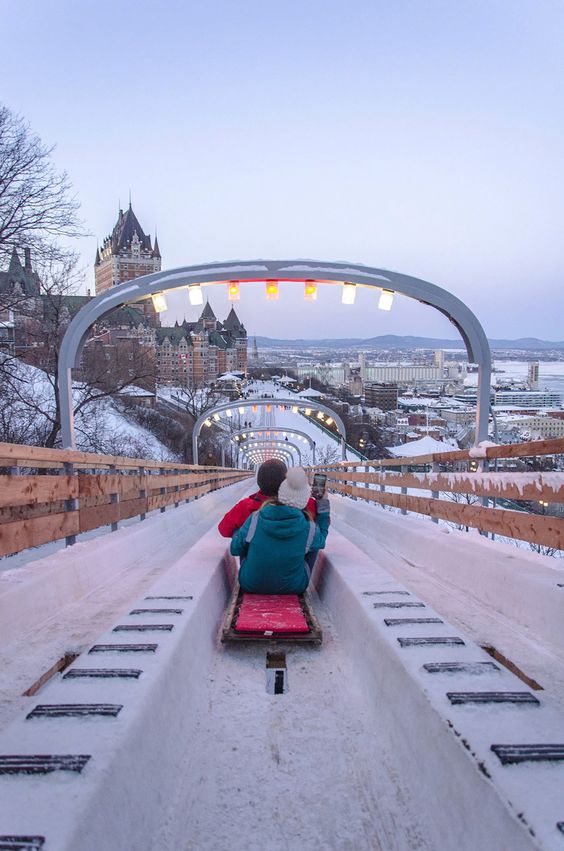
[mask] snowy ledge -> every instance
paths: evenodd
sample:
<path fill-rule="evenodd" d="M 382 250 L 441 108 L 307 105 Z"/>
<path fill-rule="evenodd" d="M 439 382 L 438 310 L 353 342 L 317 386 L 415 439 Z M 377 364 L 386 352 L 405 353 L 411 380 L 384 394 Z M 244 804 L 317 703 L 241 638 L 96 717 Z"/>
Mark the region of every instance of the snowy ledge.
<path fill-rule="evenodd" d="M 335 632 L 362 686 L 372 728 L 386 735 L 398 770 L 416 808 L 426 848 L 455 848 L 465 851 L 510 849 L 561 848 L 562 838 L 555 825 L 564 818 L 559 792 L 564 781 L 563 763 L 532 763 L 504 766 L 490 749 L 492 744 L 549 743 L 564 741 L 562 715 L 540 696 L 540 705 L 452 705 L 446 692 L 529 692 L 522 682 L 502 668 L 474 668 L 474 672 L 431 672 L 422 666 L 443 663 L 474 664 L 492 661 L 482 650 L 354 545 L 332 530 L 326 557 L 316 567 L 315 578 L 321 602 L 331 615 Z M 157 644 L 155 651 L 83 653 L 69 669 L 117 668 L 141 671 L 138 677 L 101 679 L 60 678 L 45 687 L 32 705 L 83 703 L 122 707 L 116 717 L 18 719 L 0 735 L 0 754 L 82 754 L 90 757 L 81 773 L 57 772 L 44 776 L 0 776 L 0 835 L 46 835 L 45 851 L 98 851 L 102 848 L 160 849 L 157 839 L 162 829 L 162 815 L 182 776 L 191 775 L 197 795 L 199 767 L 189 763 L 190 745 L 199 734 L 196 721 L 207 701 L 205 684 L 215 655 L 218 651 L 217 631 L 227 598 L 223 567 L 225 542 L 212 530 L 187 552 L 97 640 L 95 644 Z M 252 706 L 247 663 L 242 660 L 240 683 L 229 683 L 235 703 Z M 465 644 L 403 647 L 397 638 L 457 637 Z M 151 632 L 112 631 L 115 626 L 170 624 L 174 629 Z M 386 619 L 415 618 L 438 619 L 440 623 L 386 624 Z M 154 607 L 176 612 L 133 614 L 134 610 Z M 312 764 L 304 741 L 303 765 L 306 773 Z M 388 604 L 407 602 L 418 605 L 395 608 Z M 296 700 L 292 690 L 284 699 Z"/>

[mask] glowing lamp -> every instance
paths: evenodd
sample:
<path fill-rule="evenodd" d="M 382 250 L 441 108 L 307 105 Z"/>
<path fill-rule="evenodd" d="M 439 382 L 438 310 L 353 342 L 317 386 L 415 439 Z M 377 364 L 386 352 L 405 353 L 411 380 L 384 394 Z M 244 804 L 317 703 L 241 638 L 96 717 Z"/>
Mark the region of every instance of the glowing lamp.
<path fill-rule="evenodd" d="M 243 408 L 245 407 L 239 407 L 238 410 L 239 414 L 244 414 L 245 409 Z"/>
<path fill-rule="evenodd" d="M 306 408 L 305 411 L 305 415 L 307 416 L 311 416 L 312 412 L 312 409 L 310 408 Z"/>
<path fill-rule="evenodd" d="M 258 411 L 258 407 L 257 405 L 253 405 L 252 408 L 252 412 L 255 413 Z"/>
<path fill-rule="evenodd" d="M 326 421 L 326 425 L 332 425 L 334 421 L 332 417 L 329 417 Z"/>
<path fill-rule="evenodd" d="M 243 439 L 246 439 L 247 436 L 246 433 L 243 433 L 242 436 Z"/>
<path fill-rule="evenodd" d="M 297 406 L 293 406 L 292 409 L 292 413 L 297 414 L 299 409 L 298 408 Z"/>
<path fill-rule="evenodd" d="M 199 284 L 188 286 L 188 293 L 189 301 L 191 305 L 203 305 L 203 292 L 201 287 Z"/>
<path fill-rule="evenodd" d="M 227 409 L 226 412 L 225 411 L 227 417 L 231 418 L 232 416 L 232 411 L 231 409 Z"/>
<path fill-rule="evenodd" d="M 265 288 L 266 296 L 267 300 L 278 300 L 279 296 L 279 288 L 278 281 L 265 281 Z"/>
<path fill-rule="evenodd" d="M 393 303 L 394 292 L 386 289 L 382 289 L 379 300 L 378 305 L 378 309 L 390 311 Z"/>
<path fill-rule="evenodd" d="M 317 284 L 312 281 L 306 281 L 304 287 L 304 299 L 307 300 L 312 300 L 312 301 L 317 299 Z"/>
<path fill-rule="evenodd" d="M 205 420 L 204 424 L 208 427 L 210 427 L 212 424 L 212 422 L 209 418 Z"/>
<path fill-rule="evenodd" d="M 266 412 L 270 412 L 271 410 L 271 405 L 266 405 Z"/>
<path fill-rule="evenodd" d="M 356 284 L 344 282 L 342 290 L 342 303 L 348 305 L 352 305 L 355 303 L 356 293 Z"/>
<path fill-rule="evenodd" d="M 317 418 L 322 421 L 324 420 L 324 415 L 320 410 L 317 414 Z"/>
<path fill-rule="evenodd" d="M 218 413 L 214 413 L 213 416 L 213 418 L 216 422 L 220 420 L 220 415 Z"/>
<path fill-rule="evenodd" d="M 240 290 L 239 283 L 235 281 L 232 281 L 227 284 L 228 290 L 228 301 L 235 301 L 240 300 Z"/>
<path fill-rule="evenodd" d="M 165 296 L 163 292 L 157 293 L 151 296 L 152 303 L 154 308 L 155 312 L 160 313 L 167 310 L 167 305 Z"/>

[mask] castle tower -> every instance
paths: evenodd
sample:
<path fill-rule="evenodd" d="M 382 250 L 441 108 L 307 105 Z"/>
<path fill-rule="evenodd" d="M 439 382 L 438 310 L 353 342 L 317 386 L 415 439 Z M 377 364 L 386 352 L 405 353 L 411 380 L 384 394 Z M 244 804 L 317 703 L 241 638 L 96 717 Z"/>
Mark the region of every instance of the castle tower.
<path fill-rule="evenodd" d="M 206 302 L 199 319 L 199 321 L 203 326 L 205 330 L 210 331 L 215 331 L 217 328 L 217 319 L 209 302 Z"/>
<path fill-rule="evenodd" d="M 144 275 L 161 271 L 161 257 L 157 239 L 152 247 L 150 235 L 146 235 L 133 211 L 130 201 L 128 210 L 124 213 L 121 209 L 111 234 L 104 239 L 101 249 L 97 249 L 95 261 L 95 291 L 97 295 L 117 285 Z"/>

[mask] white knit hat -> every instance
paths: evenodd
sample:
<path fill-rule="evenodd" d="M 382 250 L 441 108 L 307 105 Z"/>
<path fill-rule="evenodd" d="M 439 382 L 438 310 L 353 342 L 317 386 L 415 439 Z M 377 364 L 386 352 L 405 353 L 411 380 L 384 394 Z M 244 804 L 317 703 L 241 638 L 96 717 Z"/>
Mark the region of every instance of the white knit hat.
<path fill-rule="evenodd" d="M 299 467 L 289 469 L 284 480 L 279 487 L 278 496 L 278 501 L 282 504 L 304 510 L 311 495 L 311 489 L 304 469 Z"/>

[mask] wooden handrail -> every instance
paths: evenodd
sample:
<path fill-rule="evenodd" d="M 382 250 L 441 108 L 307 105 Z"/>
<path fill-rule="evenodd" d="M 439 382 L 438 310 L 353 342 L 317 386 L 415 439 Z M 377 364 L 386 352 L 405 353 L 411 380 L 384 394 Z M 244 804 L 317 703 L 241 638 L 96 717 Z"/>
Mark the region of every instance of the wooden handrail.
<path fill-rule="evenodd" d="M 459 472 L 439 472 L 440 466 L 449 464 L 564 454 L 564 438 L 558 438 L 504 446 L 494 445 L 467 450 L 443 452 L 411 457 L 319 465 L 311 469 L 327 472 L 329 491 L 401 509 L 402 513 L 412 512 L 447 521 L 550 548 L 564 549 L 564 518 L 544 513 L 547 504 L 564 504 L 564 472 L 491 472 L 487 470 Z M 523 511 L 487 506 L 488 499 L 499 499 L 521 504 Z M 545 503 L 543 511 L 527 511 L 524 503 Z M 482 505 L 464 504 L 458 500 L 465 497 L 486 502 Z M 414 490 L 428 491 L 431 495 L 417 496 L 407 493 Z M 412 469 L 433 466 L 433 471 L 416 472 Z M 401 472 L 386 469 L 400 466 Z"/>
<path fill-rule="evenodd" d="M 117 469 L 126 469 L 137 468 L 141 466 L 148 470 L 200 470 L 207 471 L 220 470 L 225 468 L 199 465 L 182 464 L 175 462 L 156 461 L 137 458 L 133 458 L 73 450 L 39 447 L 8 443 L 0 443 L 0 467 L 11 467 L 16 466 L 28 468 L 39 467 L 49 467 L 56 468 L 66 464 L 72 464 L 76 467 L 96 469 L 102 469 L 106 467 L 113 467 Z"/>
<path fill-rule="evenodd" d="M 109 524 L 113 530 L 117 529 L 119 521 L 139 515 L 142 520 L 148 512 L 187 501 L 252 476 L 251 472 L 238 469 L 192 465 L 136 459 L 92 453 L 1 443 L 0 448 L 0 466 L 11 471 L 0 476 L 0 557 L 64 538 L 72 544 L 78 534 Z M 45 475 L 20 473 L 35 468 L 53 470 Z"/>
<path fill-rule="evenodd" d="M 420 456 L 407 456 L 365 461 L 352 461 L 338 462 L 328 465 L 318 465 L 319 469 L 328 467 L 332 469 L 370 466 L 374 468 L 396 466 L 422 466 L 435 463 L 446 463 L 468 461 L 484 459 L 517 458 L 564 454 L 564 438 L 550 439 L 517 444 L 488 446 L 483 448 L 477 448 L 466 450 L 455 450 L 425 454 Z"/>

